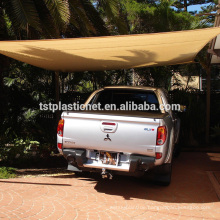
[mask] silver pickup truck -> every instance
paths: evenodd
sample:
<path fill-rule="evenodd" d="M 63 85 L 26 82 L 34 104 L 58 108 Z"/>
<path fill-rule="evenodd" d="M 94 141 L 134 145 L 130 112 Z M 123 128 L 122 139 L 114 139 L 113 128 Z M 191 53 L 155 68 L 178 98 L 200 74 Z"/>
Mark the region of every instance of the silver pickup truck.
<path fill-rule="evenodd" d="M 180 125 L 180 121 L 170 109 L 163 106 L 168 106 L 168 101 L 166 91 L 160 88 L 144 87 L 120 86 L 113 86 L 100 89 L 92 93 L 83 106 L 85 110 L 77 111 L 66 111 L 62 113 L 57 129 L 57 145 L 59 152 L 68 160 L 68 170 L 72 170 L 76 173 L 84 171 L 100 172 L 103 178 L 107 177 L 112 178 L 113 174 L 124 174 L 136 176 L 140 176 L 149 171 L 154 174 L 154 178 L 156 182 L 162 185 L 169 185 L 171 180 L 172 160 L 175 145 L 178 141 Z M 95 109 L 90 109 L 95 106 Z"/>

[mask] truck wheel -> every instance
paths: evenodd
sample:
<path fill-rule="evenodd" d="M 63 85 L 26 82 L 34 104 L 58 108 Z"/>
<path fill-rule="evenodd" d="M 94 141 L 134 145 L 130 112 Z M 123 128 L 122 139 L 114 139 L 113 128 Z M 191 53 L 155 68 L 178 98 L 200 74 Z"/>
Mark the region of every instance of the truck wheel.
<path fill-rule="evenodd" d="M 161 165 L 157 167 L 155 167 L 155 171 L 154 174 L 155 172 L 154 180 L 155 184 L 163 186 L 168 186 L 170 184 L 171 180 L 172 168 L 172 164 L 164 164 L 162 165 Z"/>

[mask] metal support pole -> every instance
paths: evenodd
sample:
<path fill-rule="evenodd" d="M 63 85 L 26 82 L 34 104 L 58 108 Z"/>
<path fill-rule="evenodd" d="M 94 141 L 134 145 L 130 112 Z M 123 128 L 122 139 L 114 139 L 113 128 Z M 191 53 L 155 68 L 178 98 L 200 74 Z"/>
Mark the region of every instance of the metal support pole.
<path fill-rule="evenodd" d="M 59 97 L 60 99 L 59 95 L 60 91 L 59 84 L 59 73 L 57 70 L 55 73 L 55 102 L 58 106 L 59 104 Z M 56 116 L 56 121 L 58 124 L 58 122 L 60 118 L 60 112 L 58 109 L 55 114 Z"/>
<path fill-rule="evenodd" d="M 207 73 L 206 78 L 206 142 L 208 145 L 209 141 L 210 125 L 210 105 L 211 101 L 210 103 L 211 94 L 210 96 L 211 92 L 211 68 L 210 65 L 208 69 L 206 69 L 206 75 Z"/>

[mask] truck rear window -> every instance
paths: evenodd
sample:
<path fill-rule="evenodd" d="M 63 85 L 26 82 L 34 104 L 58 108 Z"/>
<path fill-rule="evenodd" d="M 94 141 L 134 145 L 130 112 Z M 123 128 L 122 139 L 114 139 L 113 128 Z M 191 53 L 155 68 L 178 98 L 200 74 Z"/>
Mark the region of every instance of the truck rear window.
<path fill-rule="evenodd" d="M 96 104 L 100 103 L 100 107 L 104 109 L 106 105 L 113 105 L 118 109 L 116 110 L 121 110 L 122 105 L 129 107 L 134 106 L 135 108 L 135 105 L 139 107 L 138 109 L 122 109 L 125 110 L 148 111 L 160 112 L 159 107 L 159 103 L 156 94 L 152 91 L 139 90 L 119 89 L 113 89 L 115 90 L 110 89 L 106 89 L 96 94 L 91 104 Z M 146 108 L 144 110 L 144 106 L 146 107 L 147 105 L 150 106 L 155 106 L 155 108 L 146 109 Z M 143 109 L 139 106 L 143 105 Z"/>

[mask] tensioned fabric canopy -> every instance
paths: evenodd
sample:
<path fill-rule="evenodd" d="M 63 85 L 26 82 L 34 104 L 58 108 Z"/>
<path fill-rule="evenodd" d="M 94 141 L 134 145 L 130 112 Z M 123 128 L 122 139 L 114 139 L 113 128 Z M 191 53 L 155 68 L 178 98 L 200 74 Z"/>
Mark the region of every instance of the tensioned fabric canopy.
<path fill-rule="evenodd" d="M 220 34 L 220 30 L 219 26 L 214 28 L 210 28 L 184 31 L 169 32 L 133 35 L 128 35 L 101 37 L 82 38 L 60 39 L 13 41 L 0 41 L 0 53 L 7 56 L 35 66 L 50 70 L 67 72 L 66 71 L 93 71 L 117 69 L 124 69 L 148 66 L 158 66 L 180 64 L 192 62 L 199 51 L 212 39 L 218 34 Z"/>

